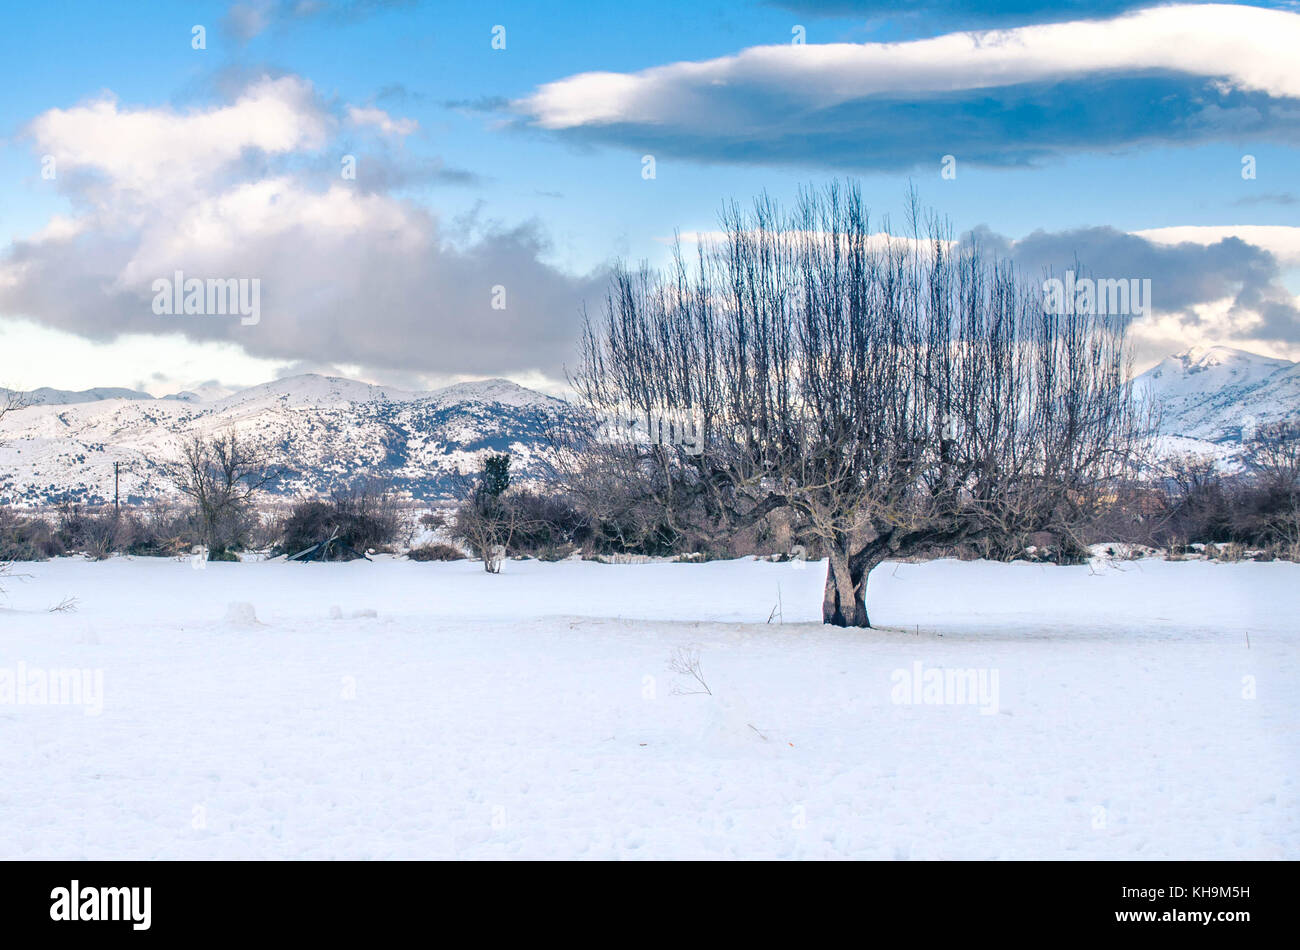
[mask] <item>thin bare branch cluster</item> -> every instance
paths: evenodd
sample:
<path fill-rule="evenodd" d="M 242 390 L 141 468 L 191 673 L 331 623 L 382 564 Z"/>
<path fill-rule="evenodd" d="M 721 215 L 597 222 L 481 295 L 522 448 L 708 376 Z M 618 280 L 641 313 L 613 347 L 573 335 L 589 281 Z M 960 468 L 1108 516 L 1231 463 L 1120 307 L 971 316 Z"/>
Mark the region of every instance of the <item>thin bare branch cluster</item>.
<path fill-rule="evenodd" d="M 699 648 L 694 646 L 676 647 L 669 658 L 668 670 L 673 673 L 690 679 L 690 685 L 677 684 L 673 688 L 673 694 L 678 695 L 713 694 L 704 677 L 703 673 Z"/>
<path fill-rule="evenodd" d="M 279 472 L 267 447 L 240 437 L 235 429 L 208 435 L 194 434 L 180 448 L 180 458 L 166 468 L 166 473 L 179 492 L 191 500 L 199 517 L 210 558 L 221 556 L 240 540 L 237 536 L 244 528 L 243 520 L 256 493 L 277 477 Z"/>

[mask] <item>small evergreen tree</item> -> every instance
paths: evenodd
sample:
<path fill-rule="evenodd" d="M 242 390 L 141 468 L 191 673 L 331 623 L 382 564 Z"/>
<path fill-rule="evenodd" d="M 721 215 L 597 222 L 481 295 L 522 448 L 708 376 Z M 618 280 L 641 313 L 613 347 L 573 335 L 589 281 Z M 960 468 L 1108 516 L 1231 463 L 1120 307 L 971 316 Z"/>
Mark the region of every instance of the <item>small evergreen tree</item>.
<path fill-rule="evenodd" d="M 510 483 L 510 457 L 506 453 L 486 457 L 473 491 L 458 508 L 453 529 L 453 536 L 458 540 L 468 543 L 489 573 L 499 573 L 506 549 L 519 525 L 519 513 L 504 495 Z"/>
<path fill-rule="evenodd" d="M 480 483 L 480 492 L 494 499 L 499 498 L 509 486 L 510 480 L 510 464 L 511 460 L 508 454 L 489 455 L 484 461 Z"/>

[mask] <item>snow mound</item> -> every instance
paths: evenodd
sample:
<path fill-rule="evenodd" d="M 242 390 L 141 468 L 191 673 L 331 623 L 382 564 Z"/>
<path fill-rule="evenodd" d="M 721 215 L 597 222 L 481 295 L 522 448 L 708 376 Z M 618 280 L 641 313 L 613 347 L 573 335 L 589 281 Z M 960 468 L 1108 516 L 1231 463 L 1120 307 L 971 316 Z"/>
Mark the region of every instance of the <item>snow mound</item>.
<path fill-rule="evenodd" d="M 777 744 L 766 729 L 757 723 L 754 713 L 744 701 L 736 697 L 723 698 L 704 694 L 702 698 L 705 708 L 698 736 L 701 743 L 716 750 L 751 751 L 758 747 L 775 748 Z"/>
<path fill-rule="evenodd" d="M 224 618 L 225 622 L 239 626 L 257 626 L 262 625 L 258 619 L 253 604 L 246 602 L 229 602 Z"/>
<path fill-rule="evenodd" d="M 336 605 L 332 605 L 329 609 L 328 614 L 329 619 L 334 620 L 344 619 L 346 617 L 352 619 L 364 619 L 368 618 L 373 619 L 378 617 L 378 613 L 376 609 L 372 608 L 363 608 L 352 611 L 346 615 L 340 606 Z"/>

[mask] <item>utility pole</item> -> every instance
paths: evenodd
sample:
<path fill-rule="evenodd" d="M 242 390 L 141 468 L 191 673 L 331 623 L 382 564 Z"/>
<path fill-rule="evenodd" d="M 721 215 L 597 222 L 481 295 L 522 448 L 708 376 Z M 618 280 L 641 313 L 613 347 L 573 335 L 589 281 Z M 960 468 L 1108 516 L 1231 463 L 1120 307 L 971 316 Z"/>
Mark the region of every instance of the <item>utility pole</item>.
<path fill-rule="evenodd" d="M 120 462 L 114 461 L 114 498 L 115 520 L 119 518 L 120 514 L 119 485 L 119 478 Z"/>

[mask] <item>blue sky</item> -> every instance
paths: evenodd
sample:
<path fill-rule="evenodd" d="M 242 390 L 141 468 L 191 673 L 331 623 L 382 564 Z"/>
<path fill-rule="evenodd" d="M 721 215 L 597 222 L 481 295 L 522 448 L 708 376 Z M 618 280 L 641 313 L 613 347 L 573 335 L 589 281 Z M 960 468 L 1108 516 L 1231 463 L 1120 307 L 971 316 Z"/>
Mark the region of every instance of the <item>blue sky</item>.
<path fill-rule="evenodd" d="M 159 393 L 214 380 L 233 386 L 301 370 L 335 371 L 411 387 L 492 374 L 553 388 L 561 375 L 582 301 L 597 307 L 605 269 L 614 258 L 663 260 L 672 233 L 712 230 L 721 201 L 767 192 L 789 200 L 799 185 L 852 175 L 881 214 L 897 210 L 910 184 L 961 232 L 980 229 L 1004 240 L 1007 255 L 1066 263 L 1083 247 L 1108 269 L 1141 259 L 1157 279 L 1203 286 L 1201 297 L 1169 288 L 1178 305 L 1139 336 L 1143 359 L 1214 341 L 1300 358 L 1295 294 L 1300 293 L 1300 68 L 1278 53 L 1300 30 L 1294 4 L 1166 9 L 1119 0 L 1094 5 L 851 0 L 708 4 L 455 4 L 249 0 L 243 3 L 70 3 L 6 7 L 0 49 L 8 80 L 0 106 L 0 357 L 0 386 L 130 385 Z M 271 305 L 261 326 L 163 320 L 148 310 L 150 278 L 187 267 L 194 273 L 261 276 Z M 513 294 L 508 318 L 479 305 L 498 284 Z M 288 143 L 272 129 L 246 130 L 283 112 L 294 117 Z M 357 178 L 341 185 L 337 169 L 341 156 L 356 156 Z M 55 149 L 58 175 L 42 178 L 42 159 Z M 1151 254 L 1134 253 L 1131 232 L 1144 232 Z M 205 27 L 207 49 L 192 49 L 192 26 Z M 941 177 L 943 155 L 955 156 L 956 177 Z M 654 155 L 655 178 L 643 178 L 642 155 Z M 1242 178 L 1243 155 L 1254 156 L 1255 178 Z M 495 26 L 505 27 L 505 50 L 492 48 Z M 965 41 L 966 30 L 1004 30 Z M 220 116 L 202 127 L 185 117 Z"/>

